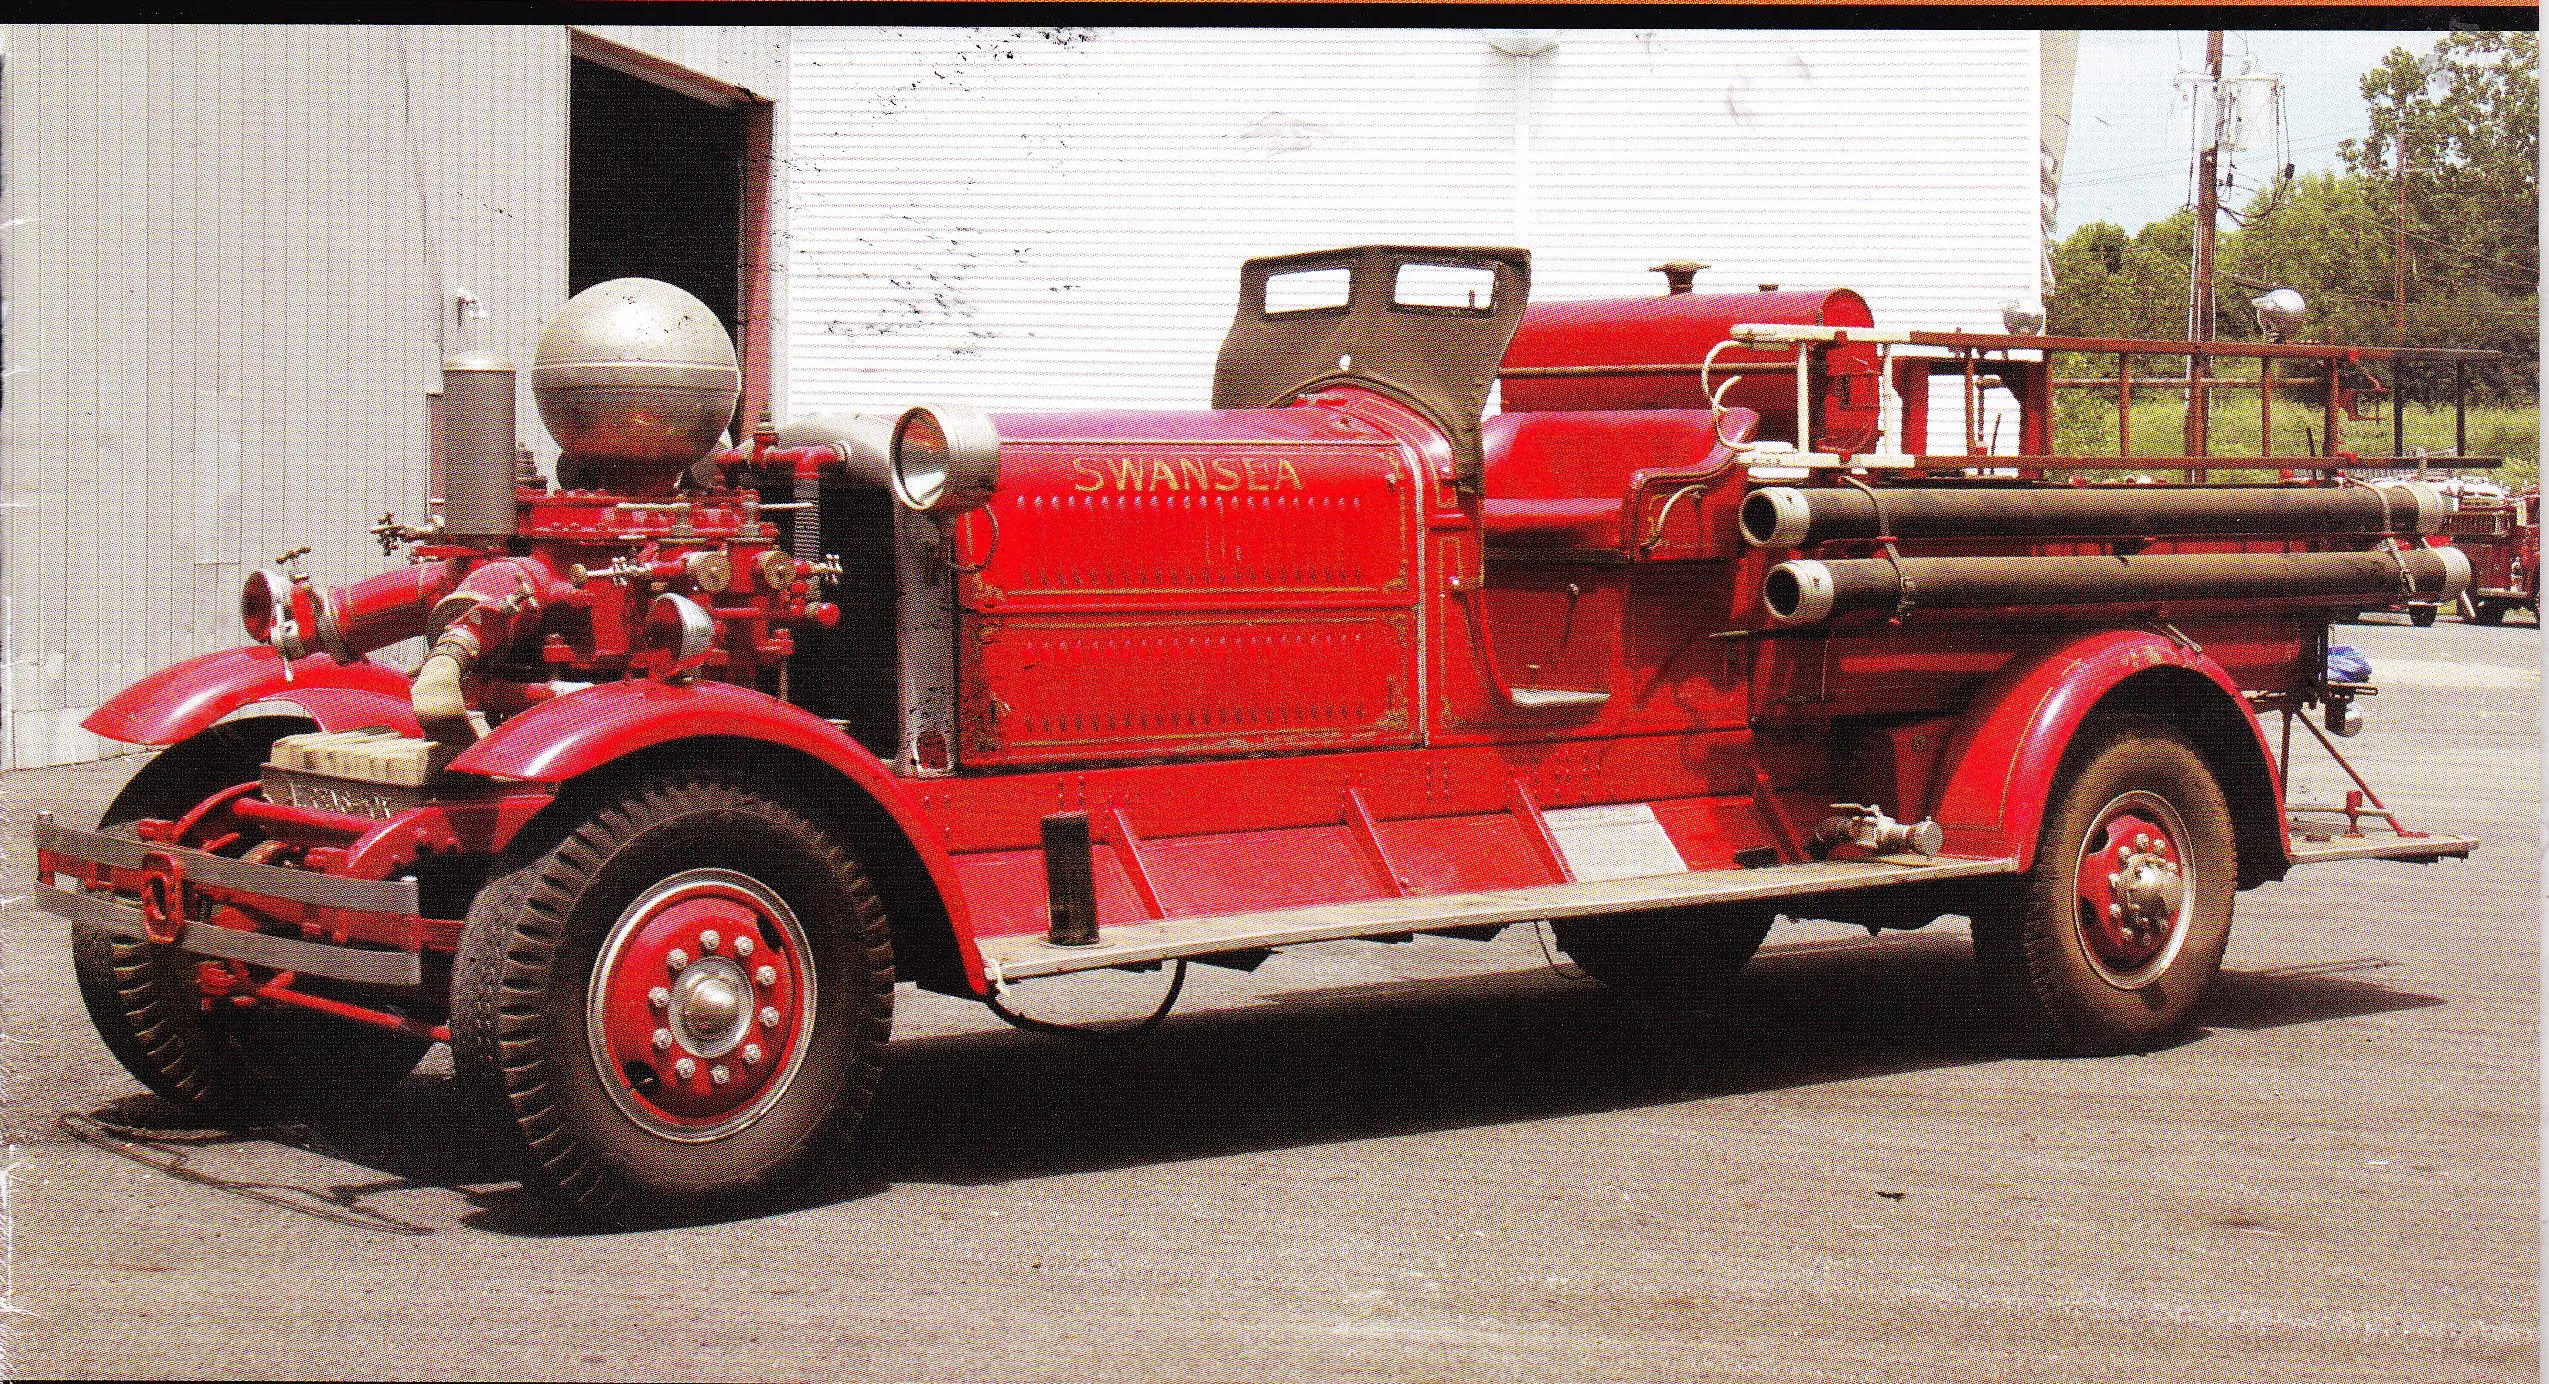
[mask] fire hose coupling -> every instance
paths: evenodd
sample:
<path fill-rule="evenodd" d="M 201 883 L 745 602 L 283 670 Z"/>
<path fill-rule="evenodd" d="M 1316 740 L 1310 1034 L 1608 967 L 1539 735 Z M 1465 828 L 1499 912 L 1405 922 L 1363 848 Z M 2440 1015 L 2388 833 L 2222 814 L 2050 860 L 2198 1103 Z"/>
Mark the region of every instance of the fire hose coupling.
<path fill-rule="evenodd" d="M 1854 847 L 1874 855 L 1901 855 L 1936 856 L 1943 847 L 1943 828 L 1932 818 L 1909 824 L 1895 820 L 1873 805 L 1842 803 L 1832 805 L 1832 814 L 1816 827 L 1811 843 L 1818 857 L 1843 846 Z"/>
<path fill-rule="evenodd" d="M 441 744 L 465 746 L 476 742 L 480 733 L 470 715 L 463 684 L 467 672 L 484 653 L 484 645 L 466 625 L 455 624 L 444 629 L 413 679 L 410 706 L 427 738 Z"/>

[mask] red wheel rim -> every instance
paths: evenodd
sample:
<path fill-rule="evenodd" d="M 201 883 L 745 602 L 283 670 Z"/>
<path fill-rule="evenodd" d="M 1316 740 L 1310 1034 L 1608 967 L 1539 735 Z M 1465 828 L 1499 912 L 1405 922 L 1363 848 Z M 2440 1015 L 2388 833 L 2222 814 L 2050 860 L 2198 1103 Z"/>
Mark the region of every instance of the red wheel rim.
<path fill-rule="evenodd" d="M 628 1118 L 662 1137 L 703 1143 L 730 1135 L 760 1118 L 782 1097 L 803 1061 L 814 1014 L 815 984 L 805 932 L 786 902 L 761 882 L 733 871 L 700 868 L 668 877 L 631 903 L 611 929 L 596 963 L 587 1009 L 589 1047 L 604 1088 Z"/>
<path fill-rule="evenodd" d="M 2078 932 L 2088 959 L 2108 982 L 2121 988 L 2139 988 L 2166 970 L 2186 936 L 2196 894 L 2194 867 L 2184 851 L 2187 834 L 2181 817 L 2164 798 L 2139 790 L 2119 796 L 2100 810 L 2082 841 L 2075 878 Z"/>

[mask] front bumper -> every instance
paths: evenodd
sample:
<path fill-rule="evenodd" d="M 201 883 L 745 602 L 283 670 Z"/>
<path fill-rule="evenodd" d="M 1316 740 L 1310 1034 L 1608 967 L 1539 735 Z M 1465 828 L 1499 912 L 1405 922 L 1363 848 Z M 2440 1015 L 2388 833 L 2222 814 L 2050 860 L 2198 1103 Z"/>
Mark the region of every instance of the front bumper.
<path fill-rule="evenodd" d="M 423 950 L 447 925 L 420 917 L 418 887 L 414 879 L 356 879 L 267 865 L 110 834 L 63 829 L 40 813 L 35 826 L 38 906 L 58 916 L 119 936 L 164 943 L 186 953 L 367 985 L 413 988 L 424 981 Z M 358 945 L 335 938 L 399 938 L 403 946 Z M 301 937 L 258 928 L 252 920 L 301 928 Z M 195 916 L 206 910 L 239 923 L 233 926 Z M 55 876 L 67 876 L 77 888 L 56 887 Z"/>

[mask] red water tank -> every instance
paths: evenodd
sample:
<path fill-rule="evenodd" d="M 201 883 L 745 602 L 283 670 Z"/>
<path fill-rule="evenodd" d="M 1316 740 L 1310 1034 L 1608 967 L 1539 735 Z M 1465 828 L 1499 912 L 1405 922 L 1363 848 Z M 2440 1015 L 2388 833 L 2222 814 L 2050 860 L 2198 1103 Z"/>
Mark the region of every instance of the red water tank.
<path fill-rule="evenodd" d="M 1672 293 L 1657 297 L 1532 304 L 1508 348 L 1500 373 L 1502 407 L 1517 412 L 1640 409 L 1704 409 L 1713 405 L 1707 393 L 1736 378 L 1717 403 L 1758 412 L 1761 439 L 1797 442 L 1822 451 L 1857 453 L 1873 447 L 1878 430 L 1878 352 L 1871 342 L 1852 342 L 1809 356 L 1808 395 L 1817 425 L 1812 439 L 1798 439 L 1794 350 L 1729 347 L 1708 359 L 1737 324 L 1790 324 L 1848 328 L 1874 326 L 1866 300 L 1852 290 L 1766 290 L 1750 293 L 1718 294 Z"/>

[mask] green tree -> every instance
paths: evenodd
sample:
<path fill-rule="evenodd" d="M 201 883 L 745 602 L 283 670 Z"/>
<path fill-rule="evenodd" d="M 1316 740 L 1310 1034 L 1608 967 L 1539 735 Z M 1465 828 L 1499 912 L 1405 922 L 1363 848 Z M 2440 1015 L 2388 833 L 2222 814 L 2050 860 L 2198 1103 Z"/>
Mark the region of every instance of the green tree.
<path fill-rule="evenodd" d="M 2244 300 L 2267 286 L 2289 287 L 2301 291 L 2313 306 L 2306 337 L 2356 343 L 2384 342 L 2391 338 L 2389 240 L 2376 185 L 2361 177 L 2331 173 L 2304 174 L 2259 199 L 2245 211 L 2241 228 L 2223 239 L 2221 254 L 2222 301 L 2217 319 L 2231 332 L 2251 319 Z"/>
<path fill-rule="evenodd" d="M 2339 147 L 2348 170 L 2392 189 L 2392 205 L 2405 202 L 2412 295 L 2425 288 L 2446 293 L 2473 286 L 2504 298 L 2536 293 L 2538 280 L 2539 116 L 2537 35 L 2516 31 L 2448 34 L 2423 56 L 2396 48 L 2361 82 L 2370 124 L 2367 136 Z"/>
<path fill-rule="evenodd" d="M 2181 338 L 2185 331 L 2193 212 L 2184 210 L 2131 235 L 2112 223 L 2095 223 L 2078 229 L 2052 249 L 2055 291 L 2047 297 L 2048 331 L 2064 335 L 2161 339 Z"/>
<path fill-rule="evenodd" d="M 2470 373 L 2478 397 L 2536 398 L 2538 348 L 2538 41 L 2532 33 L 2446 34 L 2424 55 L 2396 49 L 2362 79 L 2369 133 L 2340 147 L 2346 171 L 2308 175 L 2280 184 L 2232 214 L 2235 226 L 2219 239 L 2215 315 L 2226 337 L 2249 331 L 2248 299 L 2269 285 L 2298 288 L 2313 304 L 2308 338 L 2374 344 L 2398 341 L 2395 289 L 2398 244 L 2408 247 L 2406 344 L 2484 348 L 2506 353 L 2503 362 Z M 2178 336 L 2184 331 L 2192 212 L 2184 210 L 2129 235 L 2111 224 L 2083 227 L 2051 249 L 2055 286 L 2047 300 L 2049 328 L 2057 333 L 2096 336 Z M 2430 400 L 2452 383 L 2448 370 L 2405 381 L 2410 395 Z"/>

